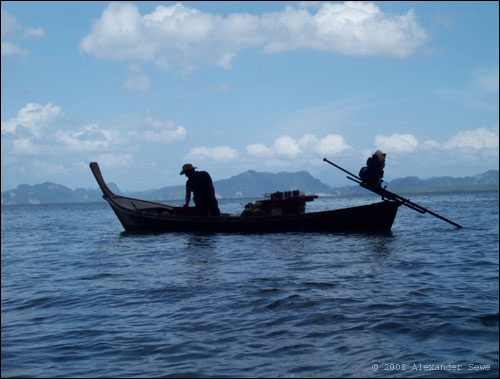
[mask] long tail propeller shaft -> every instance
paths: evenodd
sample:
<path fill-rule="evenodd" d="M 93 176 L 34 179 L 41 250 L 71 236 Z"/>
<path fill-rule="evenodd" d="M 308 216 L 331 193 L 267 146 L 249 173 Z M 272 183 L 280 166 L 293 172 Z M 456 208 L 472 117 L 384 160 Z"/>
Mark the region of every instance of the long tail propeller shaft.
<path fill-rule="evenodd" d="M 378 188 L 370 186 L 363 182 L 360 177 L 346 170 L 325 158 L 322 160 L 328 163 L 341 170 L 349 175 L 347 178 L 357 183 L 364 188 L 370 191 L 380 195 L 385 198 L 395 201 L 412 209 L 418 212 L 423 214 L 428 213 L 449 223 L 453 225 L 458 228 L 462 228 L 462 226 L 452 221 L 429 210 L 402 197 L 383 188 L 378 187 Z"/>

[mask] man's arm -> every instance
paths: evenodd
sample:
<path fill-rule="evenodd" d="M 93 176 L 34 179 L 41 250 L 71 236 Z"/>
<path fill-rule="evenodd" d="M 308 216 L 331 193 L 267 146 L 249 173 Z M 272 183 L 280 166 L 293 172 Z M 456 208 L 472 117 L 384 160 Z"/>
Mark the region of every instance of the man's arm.
<path fill-rule="evenodd" d="M 210 182 L 210 187 L 209 185 L 210 191 L 212 198 L 216 199 L 215 193 L 215 189 L 212 182 L 211 184 Z"/>
<path fill-rule="evenodd" d="M 186 189 L 185 202 L 184 207 L 189 207 L 190 197 L 191 199 L 191 192 L 187 187 Z"/>

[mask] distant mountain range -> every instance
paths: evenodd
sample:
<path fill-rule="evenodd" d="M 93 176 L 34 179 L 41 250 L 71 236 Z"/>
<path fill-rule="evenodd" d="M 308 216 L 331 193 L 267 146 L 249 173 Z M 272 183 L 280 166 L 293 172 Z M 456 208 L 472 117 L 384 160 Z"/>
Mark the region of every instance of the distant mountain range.
<path fill-rule="evenodd" d="M 306 171 L 291 173 L 281 172 L 276 174 L 260 172 L 251 170 L 230 178 L 213 182 L 219 198 L 244 198 L 261 197 L 265 193 L 271 193 L 277 191 L 299 190 L 307 194 L 334 195 L 354 195 L 367 194 L 366 190 L 357 185 L 334 188 L 313 177 Z M 473 177 L 456 178 L 448 177 L 439 177 L 423 180 L 416 177 L 408 177 L 389 181 L 387 189 L 397 193 L 469 191 L 494 190 L 499 190 L 499 170 L 491 170 Z M 1 193 L 1 204 L 37 204 L 83 202 L 91 202 L 102 201 L 102 194 L 100 189 L 89 189 L 79 188 L 72 190 L 62 185 L 48 182 L 42 184 L 32 185 L 21 184 L 15 189 Z M 185 185 L 165 187 L 155 190 L 122 193 L 114 183 L 107 183 L 111 190 L 116 194 L 153 201 L 183 199 L 185 195 Z"/>

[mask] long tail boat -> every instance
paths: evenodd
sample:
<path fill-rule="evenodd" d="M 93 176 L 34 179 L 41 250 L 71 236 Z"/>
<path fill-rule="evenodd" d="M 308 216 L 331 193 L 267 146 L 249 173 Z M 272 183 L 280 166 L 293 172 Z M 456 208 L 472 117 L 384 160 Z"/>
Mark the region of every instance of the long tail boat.
<path fill-rule="evenodd" d="M 97 162 L 91 162 L 90 168 L 96 179 L 99 186 L 103 193 L 103 197 L 110 205 L 126 232 L 152 233 L 196 231 L 229 232 L 257 232 L 261 233 L 274 232 L 323 232 L 346 231 L 390 231 L 401 202 L 392 200 L 387 200 L 367 205 L 317 212 L 305 212 L 305 203 L 313 200 L 318 197 L 301 195 L 267 199 L 260 201 L 263 212 L 257 215 L 229 214 L 222 214 L 216 217 L 197 215 L 195 207 L 175 207 L 158 203 L 116 195 L 109 188 L 104 180 Z"/>

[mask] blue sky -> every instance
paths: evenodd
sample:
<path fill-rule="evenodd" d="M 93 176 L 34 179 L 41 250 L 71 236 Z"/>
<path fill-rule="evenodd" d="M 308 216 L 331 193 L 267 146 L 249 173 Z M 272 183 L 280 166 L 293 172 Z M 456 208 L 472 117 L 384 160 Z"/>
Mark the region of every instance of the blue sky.
<path fill-rule="evenodd" d="M 385 179 L 409 176 L 467 176 L 498 168 L 499 150 L 499 2 L 60 2 L 8 2 L 1 2 L 1 174 L 2 192 L 22 184 L 35 184 L 50 181 L 72 187 L 96 188 L 88 163 L 98 161 L 106 180 L 117 183 L 121 190 L 142 190 L 186 183 L 179 173 L 184 162 L 209 172 L 214 180 L 224 179 L 250 169 L 269 172 L 306 170 L 329 185 L 351 184 L 341 172 L 321 161 L 324 156 L 356 173 L 377 148 L 387 153 Z"/>

